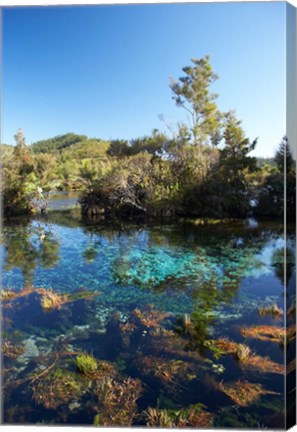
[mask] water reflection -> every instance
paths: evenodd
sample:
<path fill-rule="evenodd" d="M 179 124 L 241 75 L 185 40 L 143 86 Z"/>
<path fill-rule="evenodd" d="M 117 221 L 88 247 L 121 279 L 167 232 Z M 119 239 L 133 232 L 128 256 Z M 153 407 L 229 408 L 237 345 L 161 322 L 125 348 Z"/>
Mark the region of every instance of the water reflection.
<path fill-rule="evenodd" d="M 54 234 L 50 225 L 42 223 L 33 224 L 28 222 L 17 226 L 17 228 L 14 226 L 5 227 L 3 231 L 4 249 L 4 257 L 5 261 L 4 270 L 7 272 L 14 272 L 17 268 L 21 271 L 24 286 L 30 286 L 33 284 L 35 271 L 38 266 L 47 269 L 54 268 L 60 260 L 60 243 L 58 239 Z"/>

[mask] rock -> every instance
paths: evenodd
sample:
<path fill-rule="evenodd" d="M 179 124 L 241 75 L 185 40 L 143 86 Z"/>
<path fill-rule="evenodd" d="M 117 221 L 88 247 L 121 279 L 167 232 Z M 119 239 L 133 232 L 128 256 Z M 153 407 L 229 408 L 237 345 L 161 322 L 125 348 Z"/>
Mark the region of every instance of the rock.
<path fill-rule="evenodd" d="M 27 338 L 23 343 L 25 349 L 24 353 L 20 356 L 19 355 L 19 360 L 23 360 L 31 357 L 35 357 L 39 356 L 39 349 L 37 348 L 35 340 L 31 339 L 33 338 Z"/>
<path fill-rule="evenodd" d="M 80 408 L 81 404 L 75 401 L 75 402 L 70 403 L 69 406 L 70 411 L 72 411 L 76 409 Z"/>
<path fill-rule="evenodd" d="M 83 332 L 87 330 L 89 330 L 90 326 L 91 325 L 88 324 L 84 325 L 77 325 L 73 326 L 73 330 L 76 331 Z"/>

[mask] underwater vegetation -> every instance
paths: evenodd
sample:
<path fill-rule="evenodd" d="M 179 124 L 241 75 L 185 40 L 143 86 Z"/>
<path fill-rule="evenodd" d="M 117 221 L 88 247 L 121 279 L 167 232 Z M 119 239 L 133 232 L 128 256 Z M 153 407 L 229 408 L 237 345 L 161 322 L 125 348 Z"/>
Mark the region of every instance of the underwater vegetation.
<path fill-rule="evenodd" d="M 278 319 L 282 318 L 284 313 L 282 308 L 281 308 L 276 304 L 272 304 L 274 305 L 265 306 L 261 306 L 258 310 L 259 316 L 273 315 L 272 316 L 272 317 Z"/>
<path fill-rule="evenodd" d="M 218 384 L 218 389 L 220 390 L 233 400 L 236 404 L 243 407 L 247 406 L 251 404 L 262 395 L 269 394 L 276 394 L 275 392 L 264 390 L 261 384 L 249 383 L 251 382 L 239 380 L 233 383 L 226 383 L 222 382 Z"/>
<path fill-rule="evenodd" d="M 170 316 L 170 314 L 166 312 L 164 312 L 150 308 L 147 309 L 149 310 L 143 310 L 135 309 L 133 312 L 134 316 L 138 319 L 143 326 L 149 328 L 155 328 L 166 318 Z"/>
<path fill-rule="evenodd" d="M 243 337 L 248 338 L 254 338 L 262 341 L 266 341 L 275 342 L 283 345 L 285 344 L 285 340 L 290 341 L 294 340 L 296 336 L 296 329 L 295 325 L 290 326 L 286 332 L 284 327 L 271 326 L 267 325 L 258 325 L 260 326 L 242 327 L 240 331 Z"/>
<path fill-rule="evenodd" d="M 227 338 L 220 338 L 214 342 L 216 347 L 221 354 L 229 354 L 233 356 L 240 364 L 243 368 L 247 368 L 254 369 L 260 372 L 267 373 L 271 373 L 284 374 L 285 369 L 283 364 L 279 364 L 273 361 L 268 357 L 263 357 L 255 354 L 251 349 L 251 348 L 244 344 L 231 341 Z"/>
<path fill-rule="evenodd" d="M 48 289 L 46 290 L 39 290 L 38 293 L 42 295 L 41 296 L 40 303 L 42 308 L 46 310 L 58 309 L 64 304 L 68 302 L 68 300 L 67 295 L 62 295 L 55 292 L 52 290 Z"/>
<path fill-rule="evenodd" d="M 117 372 L 114 367 L 110 362 L 103 360 L 98 360 L 92 355 L 84 353 L 76 357 L 76 366 L 78 371 L 83 375 L 90 378 L 95 380 L 99 379 L 103 379 L 109 377 L 109 378 L 115 376 Z"/>
<path fill-rule="evenodd" d="M 213 415 L 210 413 L 204 410 L 204 406 L 200 404 L 195 405 L 191 406 L 187 409 L 175 410 L 159 409 L 151 408 L 150 406 L 144 414 L 147 426 L 152 427 L 171 428 L 180 427 L 178 428 L 191 427 L 204 428 L 211 427 L 213 423 Z"/>
<path fill-rule="evenodd" d="M 36 288 L 30 286 L 22 288 L 20 291 L 6 290 L 1 290 L 1 298 L 4 307 L 12 307 L 12 302 L 16 299 L 26 297 L 34 293 L 39 302 L 41 307 L 46 311 L 57 309 L 59 309 L 67 303 L 76 302 L 74 301 L 85 299 L 90 299 L 100 294 L 98 291 L 91 292 L 82 290 L 79 290 L 75 293 L 71 293 L 63 294 L 53 290 L 54 289 Z"/>
<path fill-rule="evenodd" d="M 98 402 L 96 408 L 97 413 L 94 418 L 93 424 L 96 426 L 116 426 L 120 425 L 125 426 L 131 426 L 137 414 L 137 406 L 136 402 L 143 393 L 143 389 L 141 381 L 130 377 L 126 378 L 120 378 L 114 379 L 109 377 L 97 381 L 95 391 L 98 398 Z"/>
<path fill-rule="evenodd" d="M 16 345 L 11 342 L 12 341 L 4 341 L 4 343 L 2 345 L 2 355 L 8 358 L 15 359 L 24 353 L 25 349 L 24 346 L 20 345 Z"/>
<path fill-rule="evenodd" d="M 82 354 L 76 357 L 76 366 L 79 372 L 83 374 L 84 375 L 92 375 L 96 372 L 97 368 L 97 362 L 95 358 L 91 355 L 87 354 Z"/>
<path fill-rule="evenodd" d="M 151 375 L 157 378 L 164 384 L 168 384 L 176 386 L 185 379 L 193 379 L 197 377 L 193 372 L 190 364 L 182 360 L 172 359 L 165 359 L 160 357 L 150 356 L 142 357 L 144 356 L 139 356 L 135 361 L 136 365 L 143 375 Z"/>
<path fill-rule="evenodd" d="M 66 404 L 81 396 L 82 391 L 86 391 L 82 382 L 79 381 L 75 373 L 58 368 L 53 371 L 51 371 L 44 376 L 37 379 L 32 385 L 33 398 L 36 404 L 41 404 L 47 409 L 55 409 L 62 405 Z"/>
<path fill-rule="evenodd" d="M 13 300 L 19 298 L 25 297 L 34 292 L 36 292 L 36 289 L 31 286 L 28 286 L 23 288 L 19 291 L 15 291 L 11 289 L 4 290 L 3 288 L 1 291 L 1 301 L 6 303 L 3 304 L 5 305 L 8 305 L 12 299 Z"/>

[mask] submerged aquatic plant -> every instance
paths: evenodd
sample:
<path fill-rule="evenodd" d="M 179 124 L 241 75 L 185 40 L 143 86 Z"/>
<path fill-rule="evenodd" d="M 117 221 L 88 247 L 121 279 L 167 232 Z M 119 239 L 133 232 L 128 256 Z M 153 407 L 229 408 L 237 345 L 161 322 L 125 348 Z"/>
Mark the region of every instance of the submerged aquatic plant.
<path fill-rule="evenodd" d="M 275 373 L 284 374 L 284 366 L 273 361 L 269 358 L 256 355 L 247 345 L 233 342 L 226 338 L 221 338 L 215 341 L 216 347 L 224 354 L 229 354 L 233 356 L 240 364 L 244 368 L 256 369 L 261 372 L 271 373 Z"/>
<path fill-rule="evenodd" d="M 38 292 L 38 290 L 37 289 L 32 287 L 33 286 L 23 287 L 20 291 L 14 291 L 11 289 L 6 290 L 2 289 L 1 294 L 1 301 L 5 302 L 4 305 L 6 305 L 11 301 L 17 298 L 25 297 L 34 292 Z"/>
<path fill-rule="evenodd" d="M 11 290 L 6 290 L 2 289 L 1 292 L 1 301 L 11 300 L 11 299 L 15 297 L 15 293 Z"/>
<path fill-rule="evenodd" d="M 75 363 L 78 371 L 83 375 L 94 380 L 98 379 L 109 378 L 113 377 L 118 373 L 114 367 L 110 362 L 103 360 L 96 359 L 93 355 L 82 353 L 76 357 Z"/>
<path fill-rule="evenodd" d="M 89 375 L 95 373 L 97 369 L 97 361 L 92 355 L 86 354 L 82 354 L 76 357 L 76 366 L 79 372 L 84 375 Z"/>
<path fill-rule="evenodd" d="M 81 289 L 74 293 L 63 294 L 53 290 L 54 289 L 37 288 L 30 286 L 28 286 L 16 292 L 11 290 L 2 290 L 1 295 L 1 299 L 6 307 L 11 307 L 14 300 L 21 298 L 26 297 L 33 293 L 36 294 L 42 308 L 46 311 L 48 311 L 56 309 L 60 309 L 64 304 L 84 299 L 88 300 L 100 293 L 97 291 L 91 292 L 87 290 L 81 290 Z"/>
<path fill-rule="evenodd" d="M 236 353 L 238 348 L 238 344 L 234 342 L 229 340 L 230 339 L 226 337 L 222 337 L 214 341 L 214 344 L 221 354 L 234 354 Z"/>
<path fill-rule="evenodd" d="M 258 310 L 259 315 L 261 316 L 272 315 L 273 318 L 275 318 L 279 319 L 283 317 L 283 309 L 281 308 L 275 303 L 275 304 L 267 306 L 261 306 Z"/>
<path fill-rule="evenodd" d="M 160 325 L 161 322 L 171 314 L 159 310 L 155 310 L 151 308 L 146 309 L 148 310 L 143 310 L 135 309 L 133 312 L 134 316 L 139 320 L 142 325 L 148 328 L 154 328 Z"/>
<path fill-rule="evenodd" d="M 186 409 L 179 410 L 175 410 L 159 409 L 149 407 L 144 414 L 147 426 L 154 427 L 170 428 L 179 427 L 181 428 L 186 427 L 201 427 L 199 428 L 211 427 L 213 422 L 213 417 L 211 413 L 204 411 L 204 407 L 200 404 L 196 404 L 198 405 L 193 405 Z"/>
<path fill-rule="evenodd" d="M 22 345 L 15 345 L 10 341 L 5 341 L 2 346 L 2 352 L 4 356 L 11 359 L 15 359 L 25 352 L 25 347 Z"/>
<path fill-rule="evenodd" d="M 243 366 L 247 368 L 254 369 L 255 369 L 260 372 L 267 373 L 271 373 L 282 374 L 282 376 L 285 372 L 284 364 L 280 364 L 273 361 L 268 357 L 264 357 L 255 355 L 251 355 Z"/>
<path fill-rule="evenodd" d="M 285 344 L 285 340 L 290 341 L 294 339 L 296 335 L 296 329 L 295 325 L 290 326 L 287 331 L 284 327 L 273 326 L 263 325 L 259 325 L 261 326 L 242 327 L 240 331 L 242 335 L 246 338 L 253 338 L 258 339 L 262 341 L 267 341 L 274 342 L 282 344 Z"/>
<path fill-rule="evenodd" d="M 137 379 L 127 378 L 119 379 L 106 378 L 98 381 L 96 391 L 98 398 L 98 403 L 96 407 L 97 413 L 94 419 L 94 425 L 101 426 L 131 426 L 132 423 L 137 413 L 137 406 L 136 402 L 142 394 L 143 390 L 141 381 Z"/>
<path fill-rule="evenodd" d="M 240 363 L 245 364 L 249 361 L 253 354 L 251 349 L 247 346 L 243 344 L 238 344 L 237 349 L 234 355 L 235 357 Z"/>
<path fill-rule="evenodd" d="M 47 409 L 55 409 L 61 405 L 69 403 L 72 400 L 79 398 L 84 391 L 84 387 L 81 381 L 78 380 L 76 374 L 69 371 L 58 368 L 39 379 L 34 382 L 32 386 L 33 394 L 33 398 L 36 404 L 41 404 Z"/>
<path fill-rule="evenodd" d="M 174 422 L 168 410 L 162 409 L 158 409 L 149 407 L 145 413 L 144 413 L 146 420 L 146 425 L 150 427 L 172 428 L 174 426 Z"/>
<path fill-rule="evenodd" d="M 63 305 L 68 302 L 68 296 L 57 293 L 50 289 L 45 289 L 39 291 L 41 295 L 40 300 L 41 307 L 45 310 L 47 310 L 60 309 L 62 305 Z"/>
<path fill-rule="evenodd" d="M 188 378 L 191 369 L 191 365 L 185 361 L 172 359 L 170 360 L 159 357 L 151 356 L 137 358 L 135 362 L 137 366 L 143 374 L 147 375 L 151 375 L 159 379 L 164 384 L 170 384 L 177 385 L 180 381 Z"/>
<path fill-rule="evenodd" d="M 248 406 L 252 403 L 262 395 L 269 394 L 277 394 L 277 393 L 270 391 L 265 390 L 260 384 L 251 383 L 246 381 L 239 380 L 233 383 L 222 383 L 224 382 L 219 383 L 218 388 L 229 397 L 238 405 L 244 407 Z"/>

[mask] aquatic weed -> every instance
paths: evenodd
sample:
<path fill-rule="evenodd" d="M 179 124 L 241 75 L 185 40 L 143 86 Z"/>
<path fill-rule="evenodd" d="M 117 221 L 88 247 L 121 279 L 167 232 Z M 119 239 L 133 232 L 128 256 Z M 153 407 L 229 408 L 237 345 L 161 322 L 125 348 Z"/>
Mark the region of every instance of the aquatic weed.
<path fill-rule="evenodd" d="M 283 317 L 283 309 L 281 308 L 275 303 L 275 304 L 267 306 L 261 306 L 258 310 L 258 314 L 261 316 L 272 315 L 273 318 L 279 319 Z"/>
<path fill-rule="evenodd" d="M 58 368 L 39 379 L 34 382 L 32 386 L 33 398 L 36 404 L 41 404 L 47 409 L 55 409 L 63 404 L 69 403 L 71 400 L 79 398 L 84 391 L 84 387 L 75 374 L 69 371 Z"/>
<path fill-rule="evenodd" d="M 92 355 L 86 354 L 82 354 L 76 357 L 76 365 L 77 369 L 81 374 L 85 375 L 89 375 L 95 373 L 97 370 L 97 361 Z"/>
<path fill-rule="evenodd" d="M 137 406 L 136 402 L 142 394 L 143 390 L 142 384 L 140 380 L 129 377 L 128 378 L 120 379 L 105 378 L 97 382 L 96 393 L 98 397 L 98 403 L 95 408 L 97 412 L 94 419 L 94 424 L 98 426 L 131 426 L 132 423 L 137 413 Z"/>
<path fill-rule="evenodd" d="M 264 389 L 261 384 L 249 383 L 251 382 L 238 380 L 238 381 L 231 383 L 225 383 L 223 382 L 219 383 L 218 388 L 229 397 L 238 405 L 244 407 L 248 406 L 252 403 L 262 395 L 269 394 L 277 394 L 277 393 L 270 391 Z"/>
<path fill-rule="evenodd" d="M 25 352 L 25 347 L 22 345 L 15 345 L 10 341 L 5 341 L 2 346 L 2 352 L 5 358 L 6 357 L 11 359 L 15 359 Z"/>
<path fill-rule="evenodd" d="M 220 349 L 222 353 L 232 355 L 240 364 L 242 368 L 246 368 L 255 369 L 261 372 L 284 374 L 284 366 L 273 361 L 269 358 L 256 355 L 247 345 L 233 342 L 226 338 L 221 338 L 215 341 L 215 345 Z"/>
<path fill-rule="evenodd" d="M 147 426 L 153 427 L 172 428 L 177 427 L 181 428 L 186 427 L 198 427 L 202 428 L 211 427 L 213 420 L 213 415 L 205 410 L 201 404 L 195 404 L 197 405 L 192 405 L 188 408 L 179 410 L 175 410 L 159 409 L 149 407 L 144 413 L 145 418 Z"/>
<path fill-rule="evenodd" d="M 242 327 L 240 330 L 242 335 L 246 338 L 253 338 L 258 339 L 262 341 L 267 341 L 279 343 L 283 345 L 285 344 L 285 340 L 290 341 L 294 339 L 296 335 L 296 329 L 295 325 L 290 326 L 287 331 L 284 327 L 273 326 L 263 325 L 258 325 L 260 326 Z"/>

